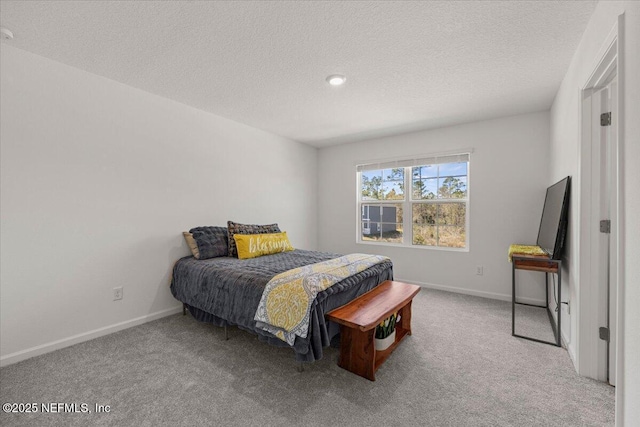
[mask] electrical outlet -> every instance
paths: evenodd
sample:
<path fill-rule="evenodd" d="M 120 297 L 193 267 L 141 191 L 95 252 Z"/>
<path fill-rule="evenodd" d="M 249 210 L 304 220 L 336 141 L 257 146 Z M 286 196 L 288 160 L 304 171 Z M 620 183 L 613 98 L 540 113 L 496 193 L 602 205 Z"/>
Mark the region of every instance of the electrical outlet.
<path fill-rule="evenodd" d="M 123 287 L 115 287 L 117 288 L 113 288 L 113 299 L 114 301 L 123 299 Z"/>
<path fill-rule="evenodd" d="M 481 275 L 479 276 L 483 275 L 483 266 L 477 266 L 476 269 L 476 275 Z"/>

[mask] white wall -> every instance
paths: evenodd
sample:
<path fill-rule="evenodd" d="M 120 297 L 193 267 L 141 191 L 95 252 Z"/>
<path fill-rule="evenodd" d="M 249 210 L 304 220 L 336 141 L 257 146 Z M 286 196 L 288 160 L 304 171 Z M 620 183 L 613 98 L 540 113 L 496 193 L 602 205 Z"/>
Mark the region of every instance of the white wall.
<path fill-rule="evenodd" d="M 170 313 L 180 306 L 169 292 L 170 271 L 175 260 L 189 253 L 181 232 L 197 225 L 225 225 L 227 220 L 255 223 L 278 222 L 296 247 L 316 249 L 317 150 L 252 128 L 2 44 L 1 51 L 1 190 L 1 222 L 0 353 L 5 364 Z M 124 300 L 112 302 L 112 287 L 124 286 Z"/>
<path fill-rule="evenodd" d="M 372 140 L 364 142 L 319 149 L 319 249 L 343 253 L 364 252 L 388 255 L 393 259 L 395 279 L 483 296 L 511 300 L 511 265 L 507 260 L 507 250 L 511 243 L 535 244 L 548 180 L 549 126 L 548 111 Z M 356 243 L 356 163 L 388 157 L 408 156 L 461 150 L 473 147 L 470 166 L 470 209 L 469 252 L 384 246 Z M 527 298 L 544 299 L 543 275 L 529 272 L 519 272 L 521 287 L 517 293 Z M 484 276 L 476 276 L 476 266 L 484 266 Z"/>
<path fill-rule="evenodd" d="M 596 64 L 597 56 L 607 36 L 617 21 L 620 14 L 625 14 L 622 36 L 624 45 L 622 50 L 624 88 L 623 95 L 623 123 L 621 135 L 623 139 L 621 166 L 623 175 L 622 192 L 624 246 L 623 258 L 625 309 L 623 341 L 623 365 L 618 365 L 618 369 L 622 369 L 623 382 L 617 384 L 618 416 L 617 425 L 640 425 L 640 383 L 640 335 L 637 328 L 640 323 L 640 248 L 640 223 L 637 219 L 640 211 L 640 172 L 637 163 L 640 158 L 640 78 L 640 3 L 633 1 L 599 2 L 583 36 L 551 109 L 551 160 L 550 181 L 568 174 L 577 174 L 579 158 L 580 134 L 580 91 L 588 79 Z M 579 268 L 576 257 L 572 256 L 569 261 L 570 291 L 574 297 L 580 288 Z M 571 233 L 570 238 L 570 253 L 576 254 L 579 249 L 577 233 Z M 574 214 L 571 219 L 571 228 L 576 229 L 578 217 Z M 579 183 L 576 179 L 573 191 L 575 195 L 580 191 Z M 579 208 L 575 197 L 571 209 L 577 213 Z"/>

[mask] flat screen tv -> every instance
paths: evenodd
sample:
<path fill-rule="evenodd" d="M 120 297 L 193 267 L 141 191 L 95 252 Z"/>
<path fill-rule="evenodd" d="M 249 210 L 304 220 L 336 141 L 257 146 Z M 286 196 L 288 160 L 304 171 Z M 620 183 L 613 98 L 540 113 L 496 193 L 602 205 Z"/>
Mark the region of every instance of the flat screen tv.
<path fill-rule="evenodd" d="M 543 249 L 552 259 L 561 259 L 567 228 L 569 203 L 570 185 L 570 176 L 569 176 L 554 184 L 547 189 L 537 241 L 537 245 Z"/>

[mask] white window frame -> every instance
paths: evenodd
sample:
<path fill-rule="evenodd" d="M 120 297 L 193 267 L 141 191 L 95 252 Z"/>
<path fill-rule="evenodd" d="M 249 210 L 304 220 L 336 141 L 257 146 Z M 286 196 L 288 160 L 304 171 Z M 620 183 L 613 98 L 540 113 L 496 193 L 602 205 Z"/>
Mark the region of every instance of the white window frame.
<path fill-rule="evenodd" d="M 391 159 L 385 159 L 376 161 L 360 162 L 356 165 L 356 240 L 356 244 L 415 248 L 420 249 L 462 252 L 469 252 L 470 242 L 471 156 L 473 149 L 460 151 Z M 444 204 L 450 200 L 454 203 L 465 203 L 465 248 L 459 248 L 443 246 L 413 245 L 413 235 L 412 208 L 414 203 L 435 204 Z M 467 156 L 466 197 L 458 199 L 422 199 L 414 200 L 412 193 L 412 167 L 436 164 L 456 163 L 455 158 Z M 363 205 L 399 205 L 403 205 L 403 234 L 401 243 L 362 240 L 362 213 Z M 404 168 L 404 200 L 372 200 L 363 201 L 361 193 L 362 187 L 362 170 L 391 169 Z"/>

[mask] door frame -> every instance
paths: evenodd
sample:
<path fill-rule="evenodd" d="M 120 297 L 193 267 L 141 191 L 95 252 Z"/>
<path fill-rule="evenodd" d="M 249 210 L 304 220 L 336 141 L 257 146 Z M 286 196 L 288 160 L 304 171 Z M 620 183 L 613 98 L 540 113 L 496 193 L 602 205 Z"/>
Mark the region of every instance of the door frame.
<path fill-rule="evenodd" d="M 602 366 L 606 364 L 606 354 L 601 351 L 601 342 L 598 335 L 598 330 L 607 301 L 599 297 L 600 285 L 597 281 L 600 267 L 598 245 L 600 234 L 598 226 L 600 212 L 599 197 L 599 187 L 594 180 L 593 172 L 599 173 L 598 165 L 593 163 L 600 158 L 593 151 L 593 115 L 591 97 L 610 77 L 613 73 L 617 73 L 617 102 L 618 118 L 614 121 L 617 125 L 617 139 L 613 154 L 615 173 L 612 177 L 611 194 L 615 204 L 612 208 L 611 226 L 613 273 L 617 278 L 616 289 L 617 310 L 615 322 L 616 346 L 616 425 L 622 425 L 622 400 L 624 385 L 623 371 L 624 293 L 623 260 L 623 224 L 622 193 L 623 180 L 621 159 L 623 144 L 624 113 L 623 108 L 624 83 L 622 54 L 623 50 L 624 14 L 620 14 L 598 54 L 590 75 L 580 90 L 580 114 L 581 118 L 578 171 L 579 187 L 577 205 L 579 209 L 577 233 L 578 285 L 576 289 L 577 308 L 576 317 L 576 368 L 579 374 L 600 380 L 606 381 L 606 375 L 602 377 Z"/>

